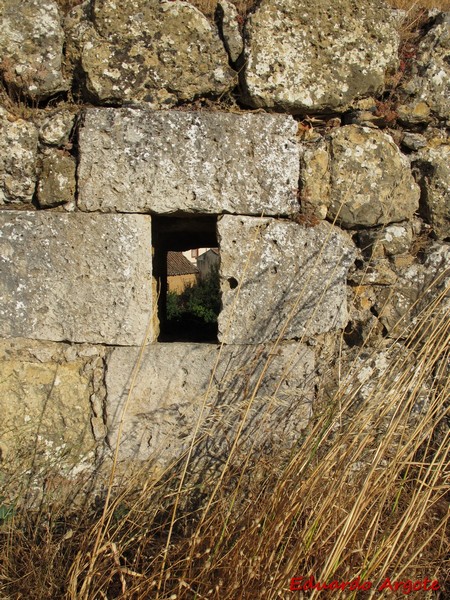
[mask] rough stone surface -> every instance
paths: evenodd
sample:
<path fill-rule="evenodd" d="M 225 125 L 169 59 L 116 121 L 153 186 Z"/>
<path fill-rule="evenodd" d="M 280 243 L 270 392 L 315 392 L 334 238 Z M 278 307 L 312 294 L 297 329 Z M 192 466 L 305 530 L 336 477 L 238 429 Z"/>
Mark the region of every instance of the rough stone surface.
<path fill-rule="evenodd" d="M 379 318 L 391 336 L 405 337 L 414 325 L 417 315 L 436 297 L 450 286 L 450 247 L 446 244 L 434 244 L 425 253 L 424 263 L 415 262 L 403 268 L 397 268 L 398 276 L 395 285 L 391 288 L 381 289 L 377 299 L 376 308 Z M 441 303 L 442 310 L 450 311 L 450 296 L 446 302 Z"/>
<path fill-rule="evenodd" d="M 45 155 L 42 161 L 42 168 L 38 188 L 38 200 L 41 207 L 52 207 L 60 204 L 74 201 L 76 184 L 75 179 L 76 164 L 74 158 L 60 150 L 55 150 Z"/>
<path fill-rule="evenodd" d="M 401 141 L 403 147 L 409 150 L 417 151 L 427 146 L 427 141 L 425 137 L 419 133 L 415 133 L 405 132 L 405 133 Z"/>
<path fill-rule="evenodd" d="M 64 35 L 60 20 L 60 16 L 57 3 L 52 0 L 0 0 L 0 20 L 2 24 L 0 31 L 0 70 L 8 87 L 18 90 L 29 97 L 40 99 L 68 89 L 69 85 L 62 75 L 62 58 Z"/>
<path fill-rule="evenodd" d="M 420 101 L 415 103 L 414 102 L 408 105 L 403 104 L 399 105 L 396 109 L 398 121 L 402 126 L 409 128 L 422 127 L 422 128 L 432 121 L 431 112 L 429 106 L 424 102 Z"/>
<path fill-rule="evenodd" d="M 346 110 L 357 97 L 379 92 L 384 86 L 385 71 L 396 65 L 399 39 L 391 13 L 384 3 L 378 0 L 369 1 L 347 0 L 332 4 L 327 0 L 318 0 L 312 3 L 306 0 L 263 0 L 247 22 L 244 79 L 249 102 L 254 106 L 275 107 L 289 112 L 304 113 Z"/>
<path fill-rule="evenodd" d="M 80 163 L 78 177 L 80 209 L 88 211 L 154 212 L 160 214 L 179 212 L 196 213 L 290 214 L 295 208 L 299 169 L 299 151 L 295 136 L 297 126 L 293 118 L 276 115 L 240 115 L 215 112 L 159 112 L 129 109 L 94 109 L 87 112 L 80 134 Z"/>
<path fill-rule="evenodd" d="M 151 283 L 152 258 L 150 217 L 138 215 L 89 215 L 78 213 L 66 214 L 51 212 L 24 212 L 2 211 L 0 215 L 0 335 L 4 337 L 25 337 L 33 339 L 130 345 L 141 343 L 152 312 Z"/>
<path fill-rule="evenodd" d="M 155 107 L 172 106 L 179 100 L 189 100 L 199 95 L 224 93 L 234 85 L 235 77 L 228 64 L 228 58 L 217 31 L 201 12 L 185 1 L 163 2 L 157 0 L 123 0 L 118 11 L 117 4 L 112 0 L 97 0 L 92 6 L 92 21 L 87 7 L 82 7 L 67 20 L 68 54 L 73 65 L 84 73 L 86 89 L 89 96 L 98 102 L 117 102 L 146 101 Z"/>
<path fill-rule="evenodd" d="M 376 300 L 376 290 L 374 286 L 364 284 L 364 285 L 347 286 L 348 298 L 349 322 L 345 328 L 343 337 L 348 347 L 359 347 L 363 345 L 373 347 L 382 347 L 384 342 L 383 333 L 383 327 L 374 314 L 374 307 Z M 333 355 L 336 356 L 337 352 Z"/>
<path fill-rule="evenodd" d="M 435 148 L 427 148 L 418 153 L 418 159 L 413 163 L 417 170 L 418 174 L 418 180 L 422 190 L 421 203 L 421 212 L 423 215 L 432 226 L 435 234 L 438 238 L 450 238 L 450 145 L 442 145 Z"/>
<path fill-rule="evenodd" d="M 378 257 L 373 259 L 368 263 L 362 263 L 358 269 L 354 269 L 349 275 L 349 281 L 359 286 L 370 284 L 385 286 L 393 285 L 398 279 L 396 272 L 392 268 L 391 262 L 387 259 Z"/>
<path fill-rule="evenodd" d="M 152 459 L 161 467 L 180 459 L 191 443 L 194 430 L 199 420 L 198 438 L 203 438 L 202 445 L 207 447 L 209 457 L 223 458 L 227 452 L 226 441 L 232 440 L 250 401 L 251 405 L 242 438 L 261 445 L 274 445 L 278 452 L 295 442 L 311 416 L 314 379 L 314 355 L 312 350 L 302 344 L 282 344 L 275 349 L 270 346 L 249 347 L 235 346 L 220 347 L 207 344 L 160 344 L 147 346 L 125 413 L 123 431 L 120 441 L 120 459 Z M 107 392 L 106 415 L 109 444 L 114 448 L 117 443 L 118 427 L 129 390 L 132 371 L 138 358 L 139 348 L 115 348 L 108 360 L 106 380 Z M 255 388 L 263 366 L 269 360 L 269 365 L 259 388 Z M 170 374 L 166 369 L 170 363 Z"/>
<path fill-rule="evenodd" d="M 314 215 L 320 219 L 325 219 L 330 201 L 330 158 L 327 144 L 322 137 L 317 142 L 308 144 L 302 144 L 301 148 L 300 175 L 300 200 L 302 213 Z"/>
<path fill-rule="evenodd" d="M 345 124 L 354 124 L 374 128 L 383 128 L 391 124 L 390 118 L 395 116 L 388 110 L 380 110 L 374 98 L 366 98 L 355 103 L 351 110 L 345 116 Z"/>
<path fill-rule="evenodd" d="M 236 62 L 244 49 L 243 39 L 239 27 L 239 16 L 236 8 L 232 3 L 227 0 L 219 0 L 217 4 L 216 13 L 216 20 L 218 20 L 225 47 L 229 55 L 231 62 Z"/>
<path fill-rule="evenodd" d="M 62 110 L 45 118 L 40 128 L 39 135 L 40 140 L 43 144 L 60 147 L 66 146 L 69 142 L 71 133 L 74 126 L 76 115 L 74 112 Z"/>
<path fill-rule="evenodd" d="M 350 125 L 335 130 L 330 136 L 331 144 L 331 203 L 328 214 L 333 218 L 338 214 L 338 221 L 343 227 L 372 226 L 410 219 L 419 206 L 420 189 L 415 182 L 408 162 L 389 135 L 375 129 Z"/>
<path fill-rule="evenodd" d="M 278 335 L 285 339 L 296 339 L 346 326 L 347 317 L 345 282 L 347 270 L 354 258 L 353 243 L 343 232 L 325 222 L 315 227 L 306 227 L 290 221 L 260 218 L 225 216 L 218 221 L 218 231 L 221 254 L 220 272 L 223 309 L 219 316 L 219 339 L 226 343 L 250 344 L 276 339 Z"/>
<path fill-rule="evenodd" d="M 34 124 L 24 120 L 16 118 L 0 106 L 0 205 L 8 203 L 30 203 L 33 197 L 36 185 L 37 169 L 38 131 Z"/>
<path fill-rule="evenodd" d="M 385 439 L 386 432 L 392 429 L 392 421 L 396 419 L 401 411 L 402 416 L 398 431 L 390 440 L 390 448 L 384 458 L 397 456 L 399 446 L 405 446 L 405 440 L 408 440 L 408 431 L 416 424 L 418 419 L 423 419 L 428 409 L 432 396 L 430 389 L 431 380 L 424 381 L 423 368 L 417 369 L 417 354 L 399 344 L 392 343 L 388 348 L 373 349 L 369 352 L 360 351 L 356 354 L 351 353 L 342 360 L 353 375 L 347 382 L 347 388 L 354 400 L 349 412 L 344 418 L 356 418 L 358 422 L 364 423 L 363 427 L 373 440 L 373 449 L 360 457 L 362 461 L 372 464 L 379 447 Z M 399 383 L 399 370 L 402 375 L 403 383 Z"/>
<path fill-rule="evenodd" d="M 80 346 L 76 348 L 61 344 L 20 339 L 0 340 L 0 408 L 2 416 L 0 424 L 0 455 L 3 460 L 7 460 L 9 454 L 17 451 L 28 452 L 30 457 L 36 452 L 35 461 L 50 459 L 58 463 L 58 468 L 69 467 L 82 461 L 92 466 L 95 441 L 91 430 L 92 400 L 93 395 L 101 396 L 102 378 L 97 371 L 102 372 L 102 348 Z"/>
<path fill-rule="evenodd" d="M 245 32 L 247 49 L 242 53 L 241 22 L 230 0 L 219 0 L 215 26 L 188 3 L 177 0 L 86 0 L 63 20 L 67 35 L 63 44 L 57 5 L 47 0 L 0 0 L 0 77 L 3 91 L 0 115 L 0 309 L 0 482 L 9 468 L 35 475 L 33 487 L 48 490 L 47 464 L 63 471 L 52 486 L 85 466 L 106 468 L 118 441 L 119 422 L 126 403 L 120 447 L 121 473 L 137 459 L 152 459 L 159 469 L 183 458 L 197 432 L 187 476 L 191 485 L 214 479 L 239 431 L 240 441 L 233 456 L 249 458 L 253 465 L 280 464 L 301 443 L 311 416 L 328 409 L 346 375 L 354 369 L 357 387 L 353 398 L 358 409 L 364 407 L 364 431 L 377 442 L 385 432 L 380 410 L 391 420 L 395 398 L 375 392 L 398 378 L 392 349 L 407 360 L 408 401 L 423 407 L 432 395 L 408 341 L 429 340 L 431 328 L 440 327 L 445 358 L 445 328 L 450 312 L 449 149 L 448 18 L 433 12 L 420 48 L 403 47 L 405 63 L 387 79 L 393 96 L 382 92 L 386 70 L 396 66 L 397 35 L 387 9 L 377 0 L 308 3 L 304 0 L 257 0 Z M 156 343 L 159 326 L 155 304 L 164 278 L 163 254 L 167 245 L 215 245 L 212 227 L 218 218 L 223 309 L 219 317 L 219 344 Z M 239 110 L 229 92 L 236 83 L 240 76 L 239 102 L 270 108 L 273 112 Z M 137 380 L 127 402 L 131 376 L 147 329 L 148 336 Z M 62 102 L 67 84 L 60 67 L 64 45 L 64 69 L 73 79 L 72 97 L 80 104 Z M 445 365 L 428 369 L 433 383 L 446 381 Z M 174 215 L 180 219 L 152 218 L 127 212 Z M 152 277 L 152 238 L 156 247 L 155 266 L 161 278 Z M 353 238 L 328 222 L 337 217 Z M 249 470 L 249 478 L 267 477 L 258 467 Z M 75 189 L 75 160 L 79 169 L 79 195 Z M 86 108 L 93 103 L 126 108 Z M 193 113 L 182 103 L 196 99 Z M 297 121 L 276 111 L 302 115 Z"/>
<path fill-rule="evenodd" d="M 362 230 L 358 235 L 358 245 L 369 258 L 375 258 L 382 257 L 386 255 L 390 256 L 405 253 L 409 251 L 413 238 L 413 232 L 411 224 L 407 222 L 389 225 L 379 230 Z"/>
<path fill-rule="evenodd" d="M 419 46 L 413 76 L 403 89 L 412 97 L 410 102 L 413 106 L 419 101 L 425 103 L 438 118 L 448 122 L 450 118 L 450 67 L 449 63 L 450 51 L 450 12 L 439 16 L 436 21 L 436 26 L 429 31 Z"/>

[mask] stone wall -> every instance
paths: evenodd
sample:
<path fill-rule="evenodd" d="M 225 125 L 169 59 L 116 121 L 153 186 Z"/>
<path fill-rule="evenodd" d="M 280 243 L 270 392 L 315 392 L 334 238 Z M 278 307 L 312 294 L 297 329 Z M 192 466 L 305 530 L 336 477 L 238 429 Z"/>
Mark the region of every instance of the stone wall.
<path fill-rule="evenodd" d="M 355 348 L 382 348 L 389 338 L 403 339 L 426 300 L 448 288 L 450 277 L 449 101 L 449 15 L 431 13 L 406 64 L 399 52 L 402 13 L 388 9 L 380 0 L 343 0 L 332 7 L 326 1 L 263 0 L 242 24 L 230 2 L 220 0 L 214 24 L 190 4 L 182 1 L 126 0 L 118 11 L 112 0 L 88 0 L 64 17 L 53 0 L 1 0 L 0 67 L 3 88 L 0 115 L 0 367 L 2 415 L 0 450 L 5 465 L 10 454 L 35 448 L 44 456 L 53 456 L 65 472 L 94 465 L 120 443 L 119 459 L 151 459 L 161 469 L 184 454 L 195 434 L 209 457 L 220 457 L 246 413 L 242 442 L 283 451 L 299 441 L 338 360 L 342 369 Z M 159 343 L 158 292 L 152 247 L 161 219 L 184 219 L 196 237 L 206 219 L 213 224 L 220 249 L 221 308 L 217 343 Z"/>

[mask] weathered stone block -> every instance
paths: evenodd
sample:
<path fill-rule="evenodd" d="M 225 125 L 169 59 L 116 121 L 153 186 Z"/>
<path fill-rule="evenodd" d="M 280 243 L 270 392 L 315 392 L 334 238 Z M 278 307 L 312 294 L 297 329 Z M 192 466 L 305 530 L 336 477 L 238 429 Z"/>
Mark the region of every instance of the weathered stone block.
<path fill-rule="evenodd" d="M 114 0 L 101 0 L 80 8 L 77 17 L 72 16 L 68 19 L 66 31 L 68 39 L 67 52 L 72 65 L 84 73 L 87 94 L 99 102 L 144 101 L 156 108 L 173 106 L 180 100 L 191 100 L 196 96 L 223 93 L 235 85 L 235 74 L 229 66 L 225 49 L 216 29 L 201 12 L 189 3 L 180 1 L 164 2 L 157 0 L 122 0 L 119 11 Z"/>
<path fill-rule="evenodd" d="M 397 51 L 399 40 L 395 22 L 385 4 L 379 0 L 363 1 L 341 0 L 338 4 L 325 0 L 263 0 L 247 21 L 246 29 L 245 66 L 243 70 L 243 77 L 249 103 L 255 106 L 273 107 L 295 113 L 323 112 L 345 110 L 358 97 L 376 93 L 383 88 L 386 71 L 398 62 Z"/>
<path fill-rule="evenodd" d="M 302 144 L 301 148 L 300 173 L 300 177 L 301 209 L 304 214 L 313 215 L 321 219 L 325 219 L 330 201 L 330 157 L 327 143 L 323 138 L 319 138 L 316 142 Z"/>
<path fill-rule="evenodd" d="M 141 343 L 149 320 L 152 314 L 151 282 L 152 262 L 150 217 L 139 215 L 88 215 L 80 213 L 21 212 L 3 211 L 0 216 L 0 335 L 4 337 L 23 337 L 43 340 L 85 342 L 125 345 Z"/>
<path fill-rule="evenodd" d="M 244 49 L 244 45 L 241 33 L 239 27 L 239 15 L 235 5 L 227 0 L 218 0 L 217 6 L 215 14 L 215 19 L 219 24 L 220 31 L 224 42 L 225 47 L 232 63 L 236 62 Z"/>
<path fill-rule="evenodd" d="M 191 213 L 290 214 L 295 206 L 299 172 L 299 151 L 295 135 L 298 127 L 291 117 L 271 115 L 167 111 L 96 109 L 87 111 L 85 121 L 80 133 L 79 206 L 82 210 L 91 211 L 151 212 L 162 214 L 181 212 Z"/>
<path fill-rule="evenodd" d="M 0 205 L 7 203 L 31 203 L 36 186 L 37 170 L 38 130 L 34 124 L 15 117 L 0 106 Z"/>
<path fill-rule="evenodd" d="M 396 283 L 390 288 L 381 288 L 377 296 L 376 310 L 382 323 L 391 337 L 407 337 L 416 323 L 422 311 L 427 310 L 434 299 L 442 295 L 443 299 L 440 303 L 440 309 L 443 315 L 448 315 L 450 310 L 450 296 L 448 292 L 450 288 L 450 249 L 448 245 L 436 243 L 424 251 L 423 263 L 415 262 L 404 267 L 398 265 L 397 270 L 398 275 Z"/>
<path fill-rule="evenodd" d="M 345 284 L 347 271 L 355 256 L 353 242 L 346 234 L 324 222 L 316 227 L 306 227 L 291 221 L 260 218 L 225 216 L 218 221 L 218 231 L 221 254 L 220 272 L 223 309 L 219 316 L 219 339 L 225 343 L 252 344 L 274 339 L 280 336 L 284 339 L 296 339 L 346 326 L 347 317 Z"/>
<path fill-rule="evenodd" d="M 424 102 L 418 102 L 415 104 L 413 103 L 409 105 L 399 105 L 396 110 L 398 117 L 398 122 L 403 126 L 409 128 L 423 127 L 430 123 L 431 119 L 431 112 L 429 106 Z"/>
<path fill-rule="evenodd" d="M 330 135 L 331 145 L 331 203 L 328 214 L 345 227 L 381 225 L 410 219 L 419 206 L 420 189 L 414 181 L 408 161 L 400 152 L 394 141 L 389 135 L 372 128 L 349 125 L 337 129 Z"/>
<path fill-rule="evenodd" d="M 392 256 L 408 252 L 413 239 L 413 229 L 410 222 L 403 222 L 389 225 L 380 229 L 376 229 L 362 230 L 358 235 L 358 245 L 361 249 L 366 257 L 375 259 L 384 257 L 385 255 Z"/>
<path fill-rule="evenodd" d="M 417 151 L 427 146 L 427 140 L 424 135 L 417 133 L 409 132 L 405 132 L 401 140 L 402 147 L 408 150 Z"/>
<path fill-rule="evenodd" d="M 372 284 L 382 286 L 391 286 L 395 284 L 397 280 L 396 272 L 392 268 L 392 264 L 388 259 L 382 258 L 376 258 L 367 263 L 361 262 L 358 266 L 349 276 L 349 281 L 358 286 Z"/>
<path fill-rule="evenodd" d="M 61 147 L 69 145 L 70 136 L 74 126 L 77 113 L 69 110 L 59 110 L 43 119 L 41 124 L 39 134 L 40 141 L 44 144 L 48 145 Z"/>
<path fill-rule="evenodd" d="M 64 35 L 57 3 L 53 0 L 0 0 L 0 18 L 2 25 L 0 32 L 0 70 L 6 83 L 21 90 L 26 95 L 33 98 L 45 98 L 57 92 L 68 89 L 69 85 L 62 75 L 62 64 Z"/>
<path fill-rule="evenodd" d="M 76 164 L 74 158 L 60 150 L 49 150 L 42 160 L 42 168 L 38 188 L 38 200 L 41 207 L 52 207 L 64 203 L 75 202 L 75 193 L 76 183 L 75 178 Z"/>
<path fill-rule="evenodd" d="M 79 346 L 68 353 L 68 345 L 28 340 L 0 340 L 0 409 L 2 417 L 0 421 L 0 454 L 4 459 L 18 451 L 31 458 L 35 452 L 35 469 L 41 460 L 53 462 L 57 461 L 60 469 L 75 465 L 79 466 L 81 461 L 87 466 L 92 466 L 95 443 L 91 427 L 92 410 L 91 405 L 93 393 L 99 394 L 104 381 L 96 376 L 96 360 L 101 361 L 102 349 Z"/>
<path fill-rule="evenodd" d="M 435 148 L 430 148 L 424 149 L 418 153 L 418 157 L 413 163 L 417 170 L 418 176 L 418 180 L 422 190 L 421 205 L 421 213 L 433 227 L 434 232 L 438 238 L 450 239 L 450 145 L 443 145 Z"/>
<path fill-rule="evenodd" d="M 427 122 L 429 118 L 425 112 L 430 109 L 439 118 L 449 123 L 450 117 L 450 71 L 449 60 L 450 38 L 450 13 L 442 13 L 437 17 L 435 26 L 431 28 L 420 44 L 417 50 L 417 57 L 413 66 L 413 75 L 403 87 L 406 92 L 411 95 L 410 105 L 409 116 L 417 112 L 417 105 L 422 107 L 415 120 L 421 122 Z M 420 121 L 420 113 L 424 116 Z"/>
<path fill-rule="evenodd" d="M 198 421 L 197 437 L 202 440 L 199 445 L 208 447 L 208 455 L 223 459 L 229 449 L 225 442 L 232 440 L 250 403 L 246 424 L 243 429 L 242 440 L 261 445 L 274 444 L 278 452 L 295 442 L 310 418 L 314 386 L 314 355 L 312 350 L 303 344 L 295 343 L 254 347 L 234 346 L 221 347 L 208 344 L 153 344 L 146 348 L 134 385 L 127 403 L 132 373 L 140 352 L 138 348 L 115 348 L 108 360 L 106 380 L 107 392 L 106 412 L 109 444 L 113 447 L 117 445 L 119 424 L 123 416 L 123 429 L 120 441 L 119 459 L 153 459 L 159 466 L 165 466 L 180 458 L 190 445 Z M 267 360 L 269 364 L 259 388 L 255 386 Z M 167 364 L 172 365 L 168 374 Z"/>

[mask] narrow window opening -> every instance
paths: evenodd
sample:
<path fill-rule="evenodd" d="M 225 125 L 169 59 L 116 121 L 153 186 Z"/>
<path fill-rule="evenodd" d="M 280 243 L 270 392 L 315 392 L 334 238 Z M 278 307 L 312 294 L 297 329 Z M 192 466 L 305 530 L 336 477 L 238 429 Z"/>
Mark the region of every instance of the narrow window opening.
<path fill-rule="evenodd" d="M 153 263 L 153 274 L 156 284 L 156 291 L 158 298 L 159 342 L 194 342 L 217 343 L 217 319 L 221 306 L 219 280 L 219 270 L 220 256 L 217 237 L 215 216 L 178 217 L 158 217 L 152 216 Z"/>

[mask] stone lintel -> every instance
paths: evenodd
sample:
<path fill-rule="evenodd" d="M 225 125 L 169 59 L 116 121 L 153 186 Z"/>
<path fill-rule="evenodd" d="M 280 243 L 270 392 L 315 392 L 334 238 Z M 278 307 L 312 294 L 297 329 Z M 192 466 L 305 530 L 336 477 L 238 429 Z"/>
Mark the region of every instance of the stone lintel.
<path fill-rule="evenodd" d="M 79 208 L 84 211 L 168 214 L 178 213 L 276 215 L 290 215 L 296 208 L 296 191 L 299 179 L 299 148 L 296 137 L 297 125 L 291 116 L 264 114 L 240 114 L 217 112 L 156 111 L 141 109 L 117 109 L 99 108 L 87 110 L 80 133 Z"/>

